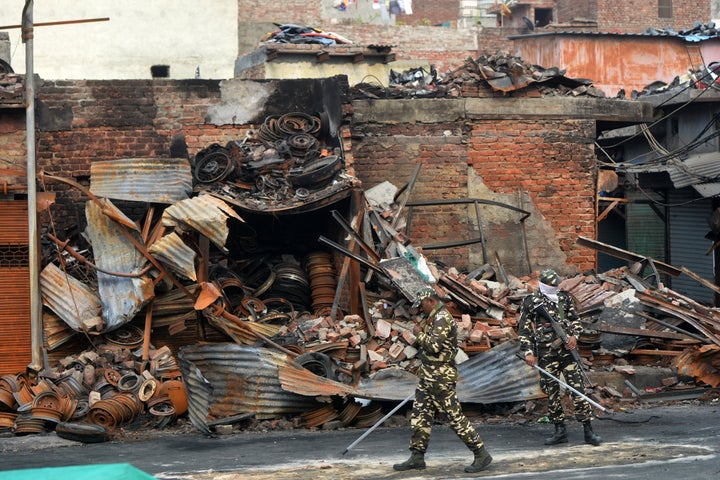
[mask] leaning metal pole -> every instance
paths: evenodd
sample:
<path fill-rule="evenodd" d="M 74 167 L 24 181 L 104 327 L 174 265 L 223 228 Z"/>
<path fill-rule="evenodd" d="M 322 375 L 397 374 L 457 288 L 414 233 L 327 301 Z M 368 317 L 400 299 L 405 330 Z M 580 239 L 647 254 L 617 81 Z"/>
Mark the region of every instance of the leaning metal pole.
<path fill-rule="evenodd" d="M 343 455 L 347 453 L 351 449 L 359 443 L 373 431 L 379 426 L 383 423 L 403 406 L 403 405 L 415 397 L 415 392 L 412 393 L 377 422 L 372 426 L 363 434 L 351 444 L 343 451 Z"/>
<path fill-rule="evenodd" d="M 584 399 L 597 408 L 604 412 L 607 412 L 607 409 L 598 403 L 594 401 L 587 396 L 571 386 L 561 380 L 544 369 L 536 365 L 531 366 L 536 369 L 543 374 L 554 380 L 559 384 L 571 391 L 571 392 Z"/>
<path fill-rule="evenodd" d="M 25 85 L 26 119 L 27 180 L 28 198 L 28 231 L 30 294 L 31 350 L 31 362 L 27 367 L 30 372 L 40 372 L 44 365 L 42 325 L 42 307 L 39 290 L 39 253 L 37 219 L 35 136 L 35 102 L 33 44 L 33 0 L 26 0 L 23 10 L 22 23 L 22 40 L 26 46 L 26 72 Z"/>

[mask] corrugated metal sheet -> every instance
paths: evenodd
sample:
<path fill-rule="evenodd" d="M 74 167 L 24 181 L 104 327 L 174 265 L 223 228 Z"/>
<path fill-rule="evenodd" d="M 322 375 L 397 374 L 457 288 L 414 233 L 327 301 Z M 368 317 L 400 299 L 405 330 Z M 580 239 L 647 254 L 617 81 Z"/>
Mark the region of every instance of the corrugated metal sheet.
<path fill-rule="evenodd" d="M 193 281 L 197 281 L 195 267 L 196 252 L 186 245 L 180 237 L 174 232 L 171 233 L 161 238 L 150 246 L 149 251 L 154 257 L 180 276 Z"/>
<path fill-rule="evenodd" d="M 27 246 L 29 242 L 28 221 L 28 209 L 26 201 L 6 201 L 2 200 L 0 203 L 0 226 L 2 226 L 0 233 L 0 245 L 20 245 Z"/>
<path fill-rule="evenodd" d="M 227 203 L 211 195 L 200 195 L 189 199 L 181 201 L 167 208 L 163 213 L 162 221 L 164 225 L 168 226 L 193 229 L 206 237 L 222 250 L 226 252 L 225 245 L 229 231 L 228 219 L 232 217 L 240 221 L 244 221 Z"/>
<path fill-rule="evenodd" d="M 520 401 L 544 397 L 539 385 L 537 372 L 515 356 L 519 348 L 511 342 L 504 342 L 489 350 L 475 355 L 458 366 L 459 377 L 457 387 L 458 398 L 461 402 L 474 403 L 492 403 Z M 381 375 L 377 375 L 369 381 L 361 384 L 358 388 L 364 397 L 400 401 L 410 395 L 417 382 L 416 378 L 405 373 L 399 374 L 386 368 Z"/>
<path fill-rule="evenodd" d="M 703 183 L 720 177 L 720 153 L 716 152 L 710 153 L 703 153 L 692 155 L 682 161 L 678 160 L 670 161 L 667 166 L 667 170 L 675 188 L 679 189 L 699 183 Z"/>
<path fill-rule="evenodd" d="M 702 199 L 698 201 L 696 196 L 691 189 L 671 191 L 668 196 L 668 202 L 671 206 L 668 210 L 670 256 L 669 261 L 673 265 L 685 267 L 700 276 L 711 281 L 715 279 L 714 268 L 714 256 L 705 254 L 710 248 L 713 242 L 705 237 L 709 230 L 708 219 L 712 212 L 712 199 Z M 699 302 L 712 305 L 714 301 L 714 292 L 686 275 L 681 275 L 670 280 L 670 288 Z"/>
<path fill-rule="evenodd" d="M 666 172 L 676 189 L 680 189 L 691 186 L 703 197 L 710 198 L 720 194 L 720 182 L 714 180 L 720 179 L 720 152 L 711 152 L 690 155 L 683 160 L 675 159 L 668 160 L 665 164 L 651 161 L 645 164 L 625 167 L 622 169 L 629 173 L 655 173 Z"/>
<path fill-rule="evenodd" d="M 92 246 L 95 262 L 102 270 L 121 273 L 138 273 L 145 267 L 148 261 L 144 256 L 121 231 L 121 226 L 106 216 L 95 202 L 89 201 L 86 205 L 86 216 L 88 224 L 85 233 Z M 105 323 L 104 331 L 111 331 L 131 321 L 146 302 L 154 296 L 154 286 L 151 278 L 147 275 L 139 278 L 123 277 L 98 272 L 98 291 L 102 304 L 102 317 Z M 108 208 L 115 208 L 108 199 L 102 199 Z M 139 232 L 131 232 L 140 243 L 141 239 Z"/>
<path fill-rule="evenodd" d="M 99 197 L 154 203 L 171 204 L 188 198 L 192 190 L 192 178 L 191 167 L 187 159 L 173 158 L 152 158 L 138 159 L 132 158 L 107 161 L 94 161 L 91 165 L 91 192 Z"/>
<path fill-rule="evenodd" d="M 31 362 L 30 307 L 30 295 L 28 235 L 28 209 L 26 201 L 0 201 L 0 346 L 0 375 L 11 374 L 24 371 Z"/>
<path fill-rule="evenodd" d="M 102 306 L 99 296 L 83 283 L 73 277 L 65 274 L 60 268 L 53 264 L 48 264 L 40 274 L 40 286 L 43 303 L 54 312 L 75 331 L 97 331 L 102 330 L 103 324 L 101 314 Z"/>
<path fill-rule="evenodd" d="M 257 418 L 272 417 L 281 414 L 295 414 L 319 407 L 318 402 L 313 398 L 292 393 L 283 389 L 278 378 L 278 369 L 282 366 L 288 366 L 292 362 L 287 356 L 262 348 L 243 346 L 232 343 L 211 343 L 182 347 L 177 355 L 188 393 L 190 420 L 197 429 L 209 434 L 208 421 L 243 413 L 254 413 Z"/>
<path fill-rule="evenodd" d="M 457 394 L 461 402 L 476 403 L 491 403 L 521 401 L 545 396 L 540 389 L 536 371 L 515 356 L 519 348 L 510 342 L 504 342 L 490 350 L 479 353 L 458 366 L 459 377 L 457 387 Z M 305 370 L 299 370 L 293 366 L 280 368 L 280 379 L 284 388 L 303 395 L 351 395 L 368 399 L 402 401 L 414 391 L 418 380 L 415 375 L 401 368 L 388 368 L 378 371 L 373 377 L 360 382 L 357 388 L 316 376 Z"/>

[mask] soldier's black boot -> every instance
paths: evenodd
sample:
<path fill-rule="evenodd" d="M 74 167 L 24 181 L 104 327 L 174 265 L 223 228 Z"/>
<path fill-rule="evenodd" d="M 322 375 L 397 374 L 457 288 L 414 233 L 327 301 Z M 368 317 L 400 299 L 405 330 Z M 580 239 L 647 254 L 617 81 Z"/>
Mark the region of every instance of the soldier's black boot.
<path fill-rule="evenodd" d="M 478 449 L 473 451 L 474 455 L 474 460 L 472 464 L 464 468 L 465 473 L 472 473 L 479 472 L 483 470 L 489 466 L 492 461 L 492 457 L 483 446 Z"/>
<path fill-rule="evenodd" d="M 590 444 L 596 446 L 600 445 L 601 441 L 601 437 L 593 431 L 590 420 L 583 422 L 584 432 L 584 439 L 585 443 Z"/>
<path fill-rule="evenodd" d="M 393 469 L 397 471 L 404 471 L 414 469 L 425 469 L 426 465 L 424 458 L 424 453 L 416 451 L 411 451 L 411 455 L 409 459 L 402 463 L 393 465 Z"/>
<path fill-rule="evenodd" d="M 555 422 L 555 432 L 553 436 L 546 438 L 544 444 L 547 445 L 554 445 L 568 442 L 567 432 L 566 427 L 564 422 Z"/>

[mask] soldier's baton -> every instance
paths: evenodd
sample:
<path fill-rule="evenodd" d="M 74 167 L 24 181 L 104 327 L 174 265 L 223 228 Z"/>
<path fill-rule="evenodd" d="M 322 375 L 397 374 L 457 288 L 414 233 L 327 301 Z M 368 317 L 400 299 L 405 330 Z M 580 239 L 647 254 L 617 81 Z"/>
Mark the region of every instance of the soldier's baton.
<path fill-rule="evenodd" d="M 351 444 L 343 451 L 343 455 L 347 453 L 351 449 L 359 443 L 373 431 L 397 411 L 405 404 L 409 401 L 414 398 L 416 392 L 412 391 L 414 392 L 406 398 L 399 404 L 395 407 L 382 418 L 372 426 L 356 440 Z"/>
<path fill-rule="evenodd" d="M 604 412 L 608 412 L 606 408 L 594 401 L 587 396 L 558 378 L 544 369 L 536 365 L 531 366 L 536 369 L 545 375 L 554 380 L 561 385 L 570 390 L 570 391 L 584 399 L 597 408 Z M 518 353 L 517 357 L 524 361 L 524 360 Z"/>

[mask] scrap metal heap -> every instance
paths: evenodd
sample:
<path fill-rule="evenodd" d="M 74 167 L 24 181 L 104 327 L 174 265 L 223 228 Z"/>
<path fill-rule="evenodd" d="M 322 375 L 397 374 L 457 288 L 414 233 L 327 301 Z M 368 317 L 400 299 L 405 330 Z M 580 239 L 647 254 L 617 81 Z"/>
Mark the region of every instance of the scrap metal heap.
<path fill-rule="evenodd" d="M 44 181 L 61 181 L 81 190 L 87 198 L 85 244 L 73 247 L 54 233 L 46 234 L 52 246 L 41 275 L 46 347 L 51 358 L 71 345 L 84 344 L 82 351 L 59 356 L 56 364 L 32 378 L 25 373 L 0 377 L 0 427 L 19 435 L 52 430 L 88 441 L 99 441 L 138 419 L 152 417 L 144 426 L 165 427 L 187 413 L 193 426 L 209 434 L 221 425 L 291 417 L 293 426 L 313 427 L 325 425 L 370 426 L 382 415 L 382 404 L 368 400 L 403 400 L 414 389 L 419 362 L 412 328 L 419 314 L 410 308 L 418 286 L 433 285 L 458 322 L 460 347 L 458 396 L 462 402 L 481 404 L 521 402 L 541 397 L 536 372 L 514 356 L 521 299 L 537 289 L 537 272 L 520 278 L 507 274 L 500 263 L 465 272 L 433 263 L 396 228 L 403 204 L 370 204 L 365 195 L 350 220 L 332 210 L 340 234 L 332 239 L 317 234 L 329 226 L 301 222 L 291 241 L 276 237 L 277 245 L 266 245 L 244 218 L 259 213 L 325 211 L 352 194 L 358 184 L 346 170 L 342 153 L 323 133 L 323 117 L 296 113 L 268 118 L 260 129 L 224 146 L 213 144 L 189 158 L 128 159 L 93 163 L 90 190 L 67 179 L 42 174 Z M 588 367 L 597 371 L 618 369 L 637 359 L 674 366 L 683 376 L 714 387 L 719 386 L 720 314 L 639 276 L 637 270 L 623 268 L 600 274 L 577 275 L 561 285 L 575 297 L 586 328 L 578 347 Z M 631 400 L 636 393 L 605 385 L 587 393 L 605 405 Z M 130 209 L 146 205 L 145 218 L 132 221 L 113 200 Z M 666 382 L 667 388 L 687 386 L 677 378 Z M 349 311 L 353 296 L 360 299 L 357 311 Z"/>

